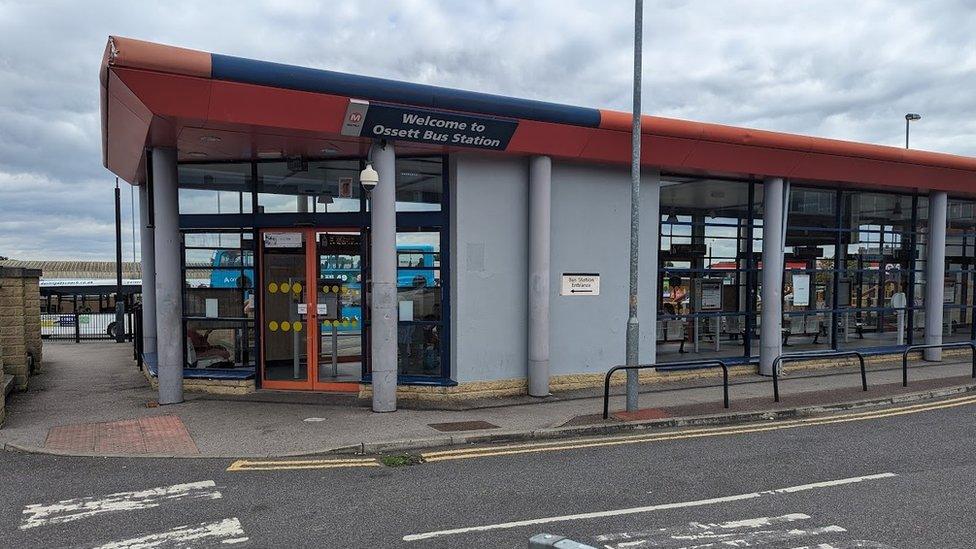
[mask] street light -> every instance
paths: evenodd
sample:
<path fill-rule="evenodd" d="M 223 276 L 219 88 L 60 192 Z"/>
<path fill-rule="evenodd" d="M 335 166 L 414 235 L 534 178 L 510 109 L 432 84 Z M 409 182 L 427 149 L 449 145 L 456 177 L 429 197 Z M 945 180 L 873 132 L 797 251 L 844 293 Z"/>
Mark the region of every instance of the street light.
<path fill-rule="evenodd" d="M 909 147 L 909 129 L 911 121 L 916 121 L 921 119 L 921 115 L 916 113 L 909 113 L 905 115 L 906 126 L 905 135 L 905 148 L 908 149 Z"/>
<path fill-rule="evenodd" d="M 634 59 L 631 170 L 631 212 L 630 235 L 629 292 L 628 320 L 626 330 L 626 343 L 625 358 L 627 366 L 636 366 L 639 361 L 638 345 L 639 339 L 638 304 L 638 261 L 640 216 L 639 218 L 641 120 L 642 28 L 643 0 L 635 0 Z M 639 379 L 637 369 L 628 369 L 626 383 L 626 411 L 633 412 L 638 410 Z M 659 224 L 659 218 L 653 221 Z M 656 249 L 651 251 L 656 254 Z"/>

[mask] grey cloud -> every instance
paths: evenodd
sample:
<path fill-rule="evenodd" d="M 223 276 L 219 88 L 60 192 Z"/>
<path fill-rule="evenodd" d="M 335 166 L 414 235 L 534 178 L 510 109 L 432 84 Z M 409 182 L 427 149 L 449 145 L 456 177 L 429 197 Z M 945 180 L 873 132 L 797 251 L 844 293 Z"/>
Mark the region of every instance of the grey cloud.
<path fill-rule="evenodd" d="M 456 0 L 352 1 L 270 0 L 258 2 L 0 2 L 0 256 L 110 258 L 113 254 L 112 175 L 101 167 L 97 72 L 107 35 L 115 34 L 247 57 L 573 104 L 630 110 L 632 3 L 623 1 L 496 0 L 473 2 Z M 924 3 L 865 1 L 784 2 L 771 0 L 645 1 L 644 111 L 653 114 L 893 145 L 902 144 L 904 112 L 919 111 L 924 117 L 913 129 L 913 147 L 976 155 L 976 121 L 972 120 L 976 82 L 976 6 L 968 0 L 936 0 Z M 122 201 L 128 217 L 127 189 Z"/>

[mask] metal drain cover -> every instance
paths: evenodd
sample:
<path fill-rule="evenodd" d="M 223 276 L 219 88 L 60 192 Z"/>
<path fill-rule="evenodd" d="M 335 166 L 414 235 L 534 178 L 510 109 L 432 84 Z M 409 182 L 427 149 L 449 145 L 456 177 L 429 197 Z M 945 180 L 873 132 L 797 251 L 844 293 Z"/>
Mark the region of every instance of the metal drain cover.
<path fill-rule="evenodd" d="M 428 425 L 431 427 L 442 432 L 451 432 L 477 430 L 492 429 L 496 429 L 500 427 L 485 421 L 476 420 L 474 421 L 465 421 L 441 423 L 433 423 Z"/>

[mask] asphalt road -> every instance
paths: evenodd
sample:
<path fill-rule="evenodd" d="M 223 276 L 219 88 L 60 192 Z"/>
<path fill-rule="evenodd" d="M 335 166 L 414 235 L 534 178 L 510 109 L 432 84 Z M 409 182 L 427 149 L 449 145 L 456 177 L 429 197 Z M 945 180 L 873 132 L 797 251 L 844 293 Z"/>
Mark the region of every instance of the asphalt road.
<path fill-rule="evenodd" d="M 552 442 L 541 452 L 506 454 L 510 447 L 478 450 L 468 459 L 456 459 L 467 454 L 439 454 L 447 460 L 396 468 L 380 466 L 301 469 L 227 471 L 228 460 L 83 459 L 8 453 L 0 455 L 0 547 L 451 547 L 526 547 L 528 537 L 541 532 L 560 534 L 597 547 L 606 547 L 959 548 L 976 547 L 976 405 L 971 397 L 965 404 L 894 415 L 764 430 L 770 423 L 719 429 L 704 437 L 689 434 L 645 440 L 621 439 Z"/>

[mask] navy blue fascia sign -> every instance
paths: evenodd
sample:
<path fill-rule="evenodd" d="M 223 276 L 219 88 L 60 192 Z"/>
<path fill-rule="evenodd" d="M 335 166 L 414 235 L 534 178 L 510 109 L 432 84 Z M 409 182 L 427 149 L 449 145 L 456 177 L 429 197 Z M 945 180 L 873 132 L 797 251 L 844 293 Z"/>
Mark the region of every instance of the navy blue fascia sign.
<path fill-rule="evenodd" d="M 342 131 L 343 135 L 356 135 L 363 137 L 383 138 L 398 141 L 405 141 L 496 150 L 505 150 L 518 124 L 516 120 L 487 117 L 477 117 L 442 111 L 413 108 L 390 104 L 354 100 L 349 103 Z"/>

